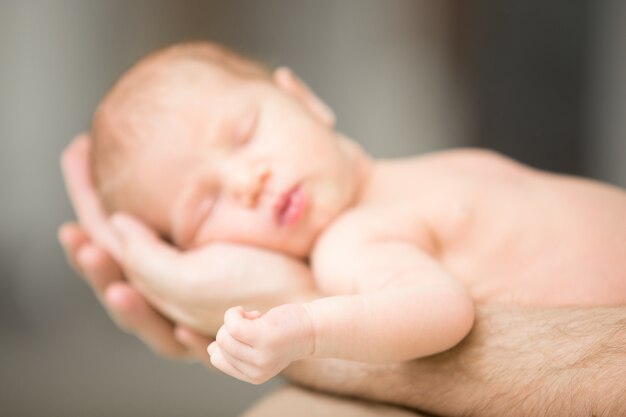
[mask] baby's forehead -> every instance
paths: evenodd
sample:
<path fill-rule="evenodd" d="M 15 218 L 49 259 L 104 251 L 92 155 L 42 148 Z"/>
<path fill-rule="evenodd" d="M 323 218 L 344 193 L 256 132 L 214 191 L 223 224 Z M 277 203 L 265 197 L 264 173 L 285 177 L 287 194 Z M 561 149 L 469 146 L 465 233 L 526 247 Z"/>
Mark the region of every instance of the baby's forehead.
<path fill-rule="evenodd" d="M 148 96 L 149 100 L 168 98 L 175 94 L 198 92 L 203 87 L 208 89 L 201 93 L 211 95 L 221 89 L 245 80 L 271 80 L 272 76 L 269 68 L 230 49 L 220 45 L 207 42 L 188 42 L 170 46 L 157 51 L 143 58 L 127 71 L 118 81 L 109 94 L 110 99 L 117 98 L 126 99 L 130 97 L 137 98 Z"/>
<path fill-rule="evenodd" d="M 237 110 L 240 107 L 245 106 L 245 102 L 252 98 L 249 82 L 226 72 L 209 70 L 198 74 L 181 73 L 179 76 L 164 80 L 155 79 L 150 81 L 145 87 L 145 91 L 139 95 L 138 105 L 150 114 L 163 116 L 167 114 L 174 115 L 187 119 L 187 122 L 194 123 L 194 118 L 202 118 L 204 122 L 221 117 L 222 114 Z"/>
<path fill-rule="evenodd" d="M 120 128 L 126 124 L 128 137 L 141 142 L 147 141 L 154 151 L 161 150 L 162 146 L 168 147 L 175 144 L 191 146 L 194 138 L 210 136 L 219 136 L 219 132 L 200 132 L 204 129 L 213 130 L 224 124 L 219 122 L 225 114 L 238 113 L 237 109 L 245 107 L 241 99 L 245 96 L 246 86 L 250 80 L 241 78 L 219 65 L 191 59 L 163 60 L 157 59 L 152 62 L 142 63 L 135 70 L 130 72 L 107 107 L 118 116 L 111 121 Z"/>
<path fill-rule="evenodd" d="M 192 110 L 196 107 L 206 106 L 212 100 L 217 98 L 234 85 L 224 75 L 205 66 L 199 67 L 182 68 L 178 65 L 155 64 L 156 68 L 151 68 L 147 71 L 138 71 L 128 75 L 103 104 L 101 113 L 107 113 L 113 116 L 110 120 L 123 125 L 133 125 L 140 130 L 151 125 L 157 128 L 162 128 L 164 124 L 169 126 L 178 117 L 193 114 Z"/>

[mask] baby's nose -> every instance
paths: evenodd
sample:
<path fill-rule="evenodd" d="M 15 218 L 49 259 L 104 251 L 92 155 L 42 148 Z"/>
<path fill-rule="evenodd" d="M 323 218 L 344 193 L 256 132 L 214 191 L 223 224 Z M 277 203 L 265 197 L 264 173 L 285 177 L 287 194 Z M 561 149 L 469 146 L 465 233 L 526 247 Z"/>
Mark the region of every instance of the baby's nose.
<path fill-rule="evenodd" d="M 271 173 L 266 164 L 257 164 L 243 170 L 243 171 L 239 177 L 239 182 L 237 185 L 236 191 L 237 195 L 246 207 L 251 208 L 255 207 L 258 203 L 258 201 L 264 190 L 265 184 Z"/>

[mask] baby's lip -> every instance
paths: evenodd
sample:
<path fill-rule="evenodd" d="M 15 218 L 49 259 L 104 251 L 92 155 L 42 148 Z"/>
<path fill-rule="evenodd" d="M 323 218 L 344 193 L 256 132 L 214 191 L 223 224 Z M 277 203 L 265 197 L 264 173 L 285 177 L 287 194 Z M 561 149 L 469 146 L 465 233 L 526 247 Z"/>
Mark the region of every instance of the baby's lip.
<path fill-rule="evenodd" d="M 281 194 L 274 205 L 274 212 L 276 221 L 279 226 L 292 226 L 302 217 L 306 204 L 306 198 L 300 186 L 296 185 L 287 191 Z"/>

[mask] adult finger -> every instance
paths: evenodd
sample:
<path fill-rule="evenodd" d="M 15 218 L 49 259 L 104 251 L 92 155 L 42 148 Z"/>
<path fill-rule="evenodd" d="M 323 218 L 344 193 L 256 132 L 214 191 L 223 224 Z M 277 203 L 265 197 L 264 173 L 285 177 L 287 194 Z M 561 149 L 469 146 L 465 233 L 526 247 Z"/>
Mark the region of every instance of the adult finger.
<path fill-rule="evenodd" d="M 96 243 L 104 248 L 119 259 L 120 251 L 120 245 L 115 235 L 108 224 L 107 220 L 108 216 L 95 189 L 91 173 L 90 158 L 91 139 L 85 133 L 76 137 L 64 151 L 61 158 L 61 167 L 68 194 L 80 223 Z"/>
<path fill-rule="evenodd" d="M 86 233 L 74 222 L 67 222 L 60 226 L 57 232 L 58 240 L 64 251 L 67 261 L 78 274 L 83 275 L 83 271 L 79 266 L 77 260 L 77 255 L 81 247 L 90 240 Z"/>
<path fill-rule="evenodd" d="M 191 358 L 190 351 L 176 339 L 174 332 L 174 326 L 149 305 L 137 290 L 128 284 L 119 281 L 108 286 L 104 293 L 105 302 L 114 319 L 120 327 L 134 334 L 159 355 L 170 358 Z"/>
<path fill-rule="evenodd" d="M 188 299 L 186 293 L 190 290 L 185 288 L 183 269 L 184 265 L 180 252 L 160 239 L 153 231 L 131 216 L 121 213 L 117 213 L 111 218 L 111 223 L 122 243 L 123 259 L 122 263 L 125 270 L 129 272 L 130 277 L 140 288 L 144 288 L 166 299 Z"/>
<path fill-rule="evenodd" d="M 185 326 L 177 325 L 174 330 L 174 333 L 177 341 L 183 345 L 194 357 L 208 368 L 212 370 L 214 369 L 213 365 L 211 364 L 210 357 L 207 350 L 208 346 L 213 342 L 213 339 L 202 335 Z"/>
<path fill-rule="evenodd" d="M 85 279 L 90 285 L 100 298 L 105 290 L 111 283 L 125 281 L 125 277 L 123 272 L 114 259 L 104 250 L 90 243 L 85 243 L 79 250 L 76 256 L 76 260 L 77 264 L 82 271 Z"/>
<path fill-rule="evenodd" d="M 100 298 L 105 287 L 112 282 L 124 280 L 124 275 L 114 259 L 105 251 L 99 248 L 92 243 L 86 233 L 81 227 L 74 223 L 68 222 L 60 227 L 58 234 L 59 240 L 65 251 L 69 262 L 74 268 L 93 289 Z"/>

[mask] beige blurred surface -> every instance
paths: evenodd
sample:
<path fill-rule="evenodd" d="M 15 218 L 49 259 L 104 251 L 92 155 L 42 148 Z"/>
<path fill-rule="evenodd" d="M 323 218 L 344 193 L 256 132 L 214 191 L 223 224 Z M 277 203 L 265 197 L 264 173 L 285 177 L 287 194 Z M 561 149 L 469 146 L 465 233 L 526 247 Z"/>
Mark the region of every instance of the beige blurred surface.
<path fill-rule="evenodd" d="M 384 405 L 328 395 L 288 385 L 277 390 L 260 401 L 244 413 L 242 417 L 303 416 L 312 417 L 418 417 L 423 415 L 411 411 Z"/>

